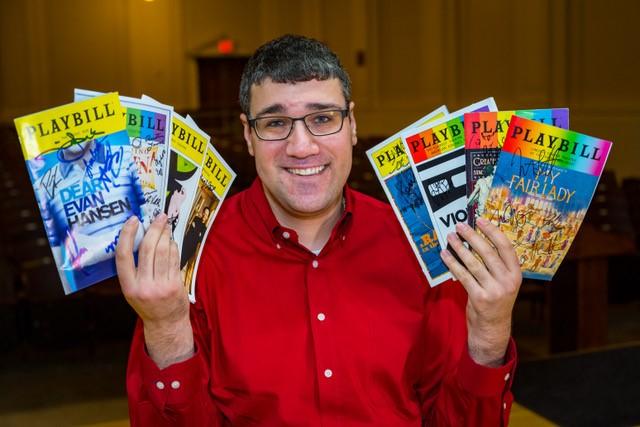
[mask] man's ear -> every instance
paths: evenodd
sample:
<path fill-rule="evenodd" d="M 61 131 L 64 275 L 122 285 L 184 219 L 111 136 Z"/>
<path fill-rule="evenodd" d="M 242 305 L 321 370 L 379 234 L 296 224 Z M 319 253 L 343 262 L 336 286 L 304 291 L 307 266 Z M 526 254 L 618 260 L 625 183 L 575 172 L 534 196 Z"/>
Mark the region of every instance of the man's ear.
<path fill-rule="evenodd" d="M 352 144 L 354 147 L 357 143 L 357 126 L 355 118 L 354 111 L 355 104 L 352 100 L 349 104 L 349 119 Z"/>
<path fill-rule="evenodd" d="M 243 134 L 245 141 L 246 142 L 248 151 L 251 156 L 254 156 L 253 143 L 252 144 L 251 133 L 251 127 L 248 121 L 246 114 L 242 113 L 241 112 L 240 119 L 241 120 L 243 127 Z"/>

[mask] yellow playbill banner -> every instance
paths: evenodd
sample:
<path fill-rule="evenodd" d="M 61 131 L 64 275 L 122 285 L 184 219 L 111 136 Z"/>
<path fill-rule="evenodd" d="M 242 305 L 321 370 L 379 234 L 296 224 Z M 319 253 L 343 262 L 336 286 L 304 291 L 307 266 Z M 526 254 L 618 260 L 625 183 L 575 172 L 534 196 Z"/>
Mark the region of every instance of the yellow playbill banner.
<path fill-rule="evenodd" d="M 207 146 L 207 140 L 200 130 L 191 126 L 177 114 L 174 114 L 172 118 L 172 126 L 171 147 L 190 160 L 198 166 L 202 164 Z"/>
<path fill-rule="evenodd" d="M 229 168 L 222 158 L 210 144 L 207 149 L 206 157 L 203 166 L 203 178 L 207 181 L 214 191 L 219 197 L 223 197 L 227 190 L 235 175 Z"/>
<path fill-rule="evenodd" d="M 83 101 L 71 103 L 15 119 L 15 123 L 19 136 L 25 159 L 32 159 L 40 155 L 63 148 L 67 148 L 71 146 L 125 129 L 126 125 L 118 94 L 114 92 Z"/>

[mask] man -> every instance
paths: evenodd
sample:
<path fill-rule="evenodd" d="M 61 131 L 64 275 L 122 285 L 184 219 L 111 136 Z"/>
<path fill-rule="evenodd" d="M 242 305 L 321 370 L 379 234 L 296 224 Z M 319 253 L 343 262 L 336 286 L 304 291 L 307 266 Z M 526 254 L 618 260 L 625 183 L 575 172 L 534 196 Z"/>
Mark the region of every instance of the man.
<path fill-rule="evenodd" d="M 180 269 L 182 270 L 187 264 L 196 254 L 198 247 L 206 233 L 207 223 L 210 213 L 209 207 L 204 206 L 200 215 L 196 215 L 188 226 L 185 234 L 181 256 Z"/>
<path fill-rule="evenodd" d="M 516 351 L 510 337 L 511 311 L 521 279 L 514 249 L 496 228 L 482 221 L 478 227 L 491 239 L 497 250 L 466 226 L 457 230 L 486 263 L 480 263 L 455 234 L 448 239 L 466 267 L 445 250 L 443 259 L 459 281 L 430 288 L 389 206 L 344 187 L 351 167 L 352 148 L 356 143 L 356 124 L 349 79 L 334 53 L 317 41 L 286 35 L 259 48 L 246 66 L 240 89 L 241 119 L 249 153 L 254 157 L 259 178 L 245 191 L 225 202 L 207 240 L 198 274 L 197 303 L 190 308 L 178 275 L 179 257 L 164 216 L 157 219 L 142 241 L 137 270 L 131 256 L 135 219 L 124 226 L 118 250 L 118 269 L 124 295 L 140 317 L 130 355 L 127 384 L 132 425 L 294 426 L 346 426 L 495 425 L 506 421 L 511 401 L 510 386 Z"/>

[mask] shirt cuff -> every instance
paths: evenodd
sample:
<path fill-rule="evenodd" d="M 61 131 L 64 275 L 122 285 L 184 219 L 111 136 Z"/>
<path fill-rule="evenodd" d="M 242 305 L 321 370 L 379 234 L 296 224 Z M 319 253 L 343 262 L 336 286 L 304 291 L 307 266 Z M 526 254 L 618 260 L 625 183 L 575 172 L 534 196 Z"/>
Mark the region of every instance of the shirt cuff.
<path fill-rule="evenodd" d="M 205 370 L 201 369 L 202 359 L 196 346 L 193 356 L 187 360 L 173 364 L 161 370 L 143 349 L 142 380 L 147 391 L 149 400 L 153 403 L 156 408 L 163 409 L 166 407 L 175 408 L 185 407 L 189 405 L 194 396 L 199 395 L 199 389 L 206 386 L 208 380 L 207 376 L 203 374 Z"/>
<path fill-rule="evenodd" d="M 463 388 L 472 394 L 483 397 L 489 397 L 502 395 L 511 388 L 517 359 L 516 347 L 513 338 L 510 338 L 505 355 L 505 361 L 501 367 L 489 367 L 477 364 L 470 356 L 466 345 L 461 358 L 458 370 L 458 381 Z"/>

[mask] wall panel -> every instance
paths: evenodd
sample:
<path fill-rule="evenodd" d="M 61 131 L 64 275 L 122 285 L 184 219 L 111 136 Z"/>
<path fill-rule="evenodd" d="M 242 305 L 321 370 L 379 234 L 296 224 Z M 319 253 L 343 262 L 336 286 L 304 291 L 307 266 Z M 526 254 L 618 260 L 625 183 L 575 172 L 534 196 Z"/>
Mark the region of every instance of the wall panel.
<path fill-rule="evenodd" d="M 59 104 L 72 101 L 74 86 L 104 91 L 113 90 L 129 91 L 129 66 L 127 54 L 129 47 L 127 20 L 126 0 L 111 1 L 103 0 L 90 2 L 79 0 L 62 0 L 54 2 L 43 2 L 47 20 L 45 45 L 36 47 L 45 50 L 47 57 L 49 86 L 48 90 L 49 96 L 48 103 Z"/>
<path fill-rule="evenodd" d="M 640 154 L 636 140 L 640 132 L 640 46 L 635 35 L 640 2 L 629 0 L 533 0 L 516 2 L 509 0 L 306 0 L 156 0 L 148 3 L 142 0 L 27 0 L 20 2 L 0 2 L 0 120 L 7 123 L 15 117 L 70 100 L 74 86 L 138 95 L 142 90 L 180 109 L 198 107 L 194 55 L 215 54 L 215 40 L 224 35 L 236 40 L 239 54 L 249 54 L 264 41 L 288 32 L 305 34 L 325 41 L 337 52 L 352 76 L 360 136 L 387 136 L 444 102 L 453 110 L 486 96 L 494 96 L 501 108 L 569 106 L 573 129 L 612 139 L 615 143 L 610 163 L 620 176 L 640 176 L 637 165 Z"/>
<path fill-rule="evenodd" d="M 48 66 L 46 52 L 42 47 L 44 43 L 47 24 L 42 0 L 27 0 L 23 2 L 0 2 L 0 121 L 11 120 L 15 117 L 30 112 L 35 108 L 46 108 L 49 104 L 48 97 L 49 85 Z"/>
<path fill-rule="evenodd" d="M 617 1 L 603 2 L 583 0 L 570 1 L 571 30 L 569 50 L 568 54 L 571 58 L 570 75 L 569 81 L 571 101 L 578 109 L 592 111 L 615 110 L 640 112 L 640 47 L 637 34 L 638 17 L 640 17 L 640 2 L 632 1 Z"/>
<path fill-rule="evenodd" d="M 513 69 L 515 41 L 513 36 L 515 27 L 513 16 L 513 6 L 510 0 L 501 0 L 489 2 L 473 0 L 458 1 L 459 8 L 456 12 L 455 24 L 457 36 L 455 53 L 458 57 L 456 72 L 457 82 L 456 100 L 462 105 L 490 96 L 494 96 L 499 107 L 505 104 L 514 104 L 514 73 Z"/>

